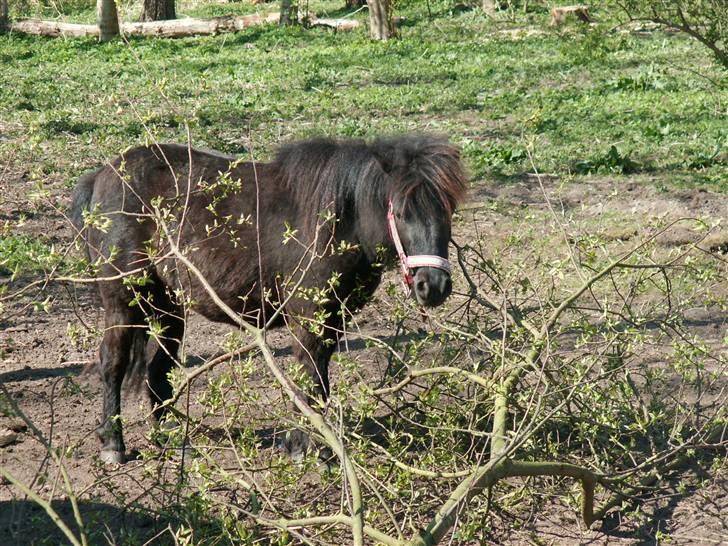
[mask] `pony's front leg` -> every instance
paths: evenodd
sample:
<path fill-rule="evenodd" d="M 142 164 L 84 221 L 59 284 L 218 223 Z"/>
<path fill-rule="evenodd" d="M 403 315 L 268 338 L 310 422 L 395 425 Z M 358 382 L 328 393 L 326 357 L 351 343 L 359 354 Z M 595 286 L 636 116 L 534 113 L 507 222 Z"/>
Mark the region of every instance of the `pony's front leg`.
<path fill-rule="evenodd" d="M 332 329 L 326 328 L 324 336 L 317 336 L 302 327 L 297 329 L 297 335 L 295 336 L 293 352 L 298 361 L 302 364 L 312 381 L 313 388 L 306 401 L 315 409 L 326 404 L 329 394 L 329 375 L 328 371 L 330 359 L 336 347 L 335 333 Z M 284 442 L 284 446 L 288 454 L 295 460 L 300 460 L 308 450 L 311 444 L 310 436 L 302 430 L 294 429 L 287 433 Z M 330 450 L 324 448 L 321 452 L 321 459 L 329 459 L 331 455 Z"/>

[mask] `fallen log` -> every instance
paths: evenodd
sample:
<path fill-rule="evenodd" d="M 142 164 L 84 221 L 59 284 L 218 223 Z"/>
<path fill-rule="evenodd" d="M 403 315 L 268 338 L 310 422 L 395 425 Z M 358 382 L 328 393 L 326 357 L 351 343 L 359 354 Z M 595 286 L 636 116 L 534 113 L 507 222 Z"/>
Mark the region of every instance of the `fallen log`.
<path fill-rule="evenodd" d="M 59 22 L 55 21 L 44 21 L 32 19 L 26 19 L 11 23 L 7 26 L 7 30 L 26 34 L 50 36 L 51 37 L 74 37 L 99 36 L 99 29 L 97 25 L 80 24 Z"/>
<path fill-rule="evenodd" d="M 121 32 L 126 35 L 137 36 L 178 37 L 200 35 L 207 35 L 239 31 L 251 26 L 277 22 L 279 18 L 279 13 L 270 13 L 268 14 L 257 14 L 242 16 L 226 16 L 207 19 L 198 19 L 190 18 L 160 21 L 126 23 L 122 25 Z"/>
<path fill-rule="evenodd" d="M 270 13 L 239 16 L 224 16 L 207 19 L 189 18 L 159 21 L 125 23 L 119 26 L 121 33 L 126 36 L 169 37 L 182 37 L 200 35 L 207 35 L 238 31 L 251 26 L 277 22 L 279 18 L 279 13 Z M 13 32 L 54 37 L 94 37 L 99 35 L 99 30 L 97 25 L 71 23 L 30 19 L 26 19 L 9 24 L 9 30 Z M 361 25 L 358 21 L 339 19 L 320 19 L 312 18 L 309 24 L 331 27 L 337 30 L 350 30 Z"/>
<path fill-rule="evenodd" d="M 362 25 L 359 20 L 345 19 L 317 18 L 312 18 L 309 23 L 312 26 L 322 26 L 344 31 L 352 30 L 357 28 Z"/>
<path fill-rule="evenodd" d="M 125 23 L 119 26 L 121 33 L 126 36 L 169 37 L 181 37 L 199 35 L 206 35 L 238 31 L 251 26 L 277 22 L 279 16 L 276 12 L 262 15 L 258 14 L 239 16 L 224 16 L 207 19 L 189 18 L 159 21 Z M 10 24 L 8 29 L 12 32 L 55 37 L 86 37 L 99 35 L 99 30 L 97 25 L 71 23 L 30 19 L 25 19 Z"/>

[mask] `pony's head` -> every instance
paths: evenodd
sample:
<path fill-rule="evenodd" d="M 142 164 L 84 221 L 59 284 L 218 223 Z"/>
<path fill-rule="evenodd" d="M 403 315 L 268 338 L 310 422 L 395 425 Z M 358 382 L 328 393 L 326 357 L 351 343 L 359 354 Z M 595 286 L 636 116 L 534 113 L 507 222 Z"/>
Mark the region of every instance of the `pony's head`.
<path fill-rule="evenodd" d="M 453 211 L 464 196 L 467 184 L 458 150 L 444 138 L 429 136 L 406 136 L 378 141 L 373 144 L 373 148 L 391 182 L 387 192 L 387 220 L 389 233 L 398 255 L 404 282 L 412 290 L 417 301 L 424 306 L 438 306 L 451 294 L 452 287 L 448 250 L 451 233 L 451 222 Z"/>
<path fill-rule="evenodd" d="M 450 236 L 452 213 L 465 194 L 467 183 L 458 150 L 443 137 L 428 135 L 404 135 L 375 140 L 370 144 L 360 141 L 338 141 L 327 139 L 317 139 L 283 146 L 274 162 L 293 200 L 298 203 L 304 229 L 311 238 L 320 219 L 320 212 L 327 209 L 335 212 L 337 236 L 357 241 L 370 260 L 376 260 L 378 244 L 387 243 L 387 231 L 391 242 L 395 247 L 397 238 L 402 245 L 398 252 L 402 261 L 403 275 L 419 303 L 425 306 L 438 306 L 449 296 L 452 286 L 447 258 Z M 383 222 L 382 214 L 389 210 L 389 221 Z"/>

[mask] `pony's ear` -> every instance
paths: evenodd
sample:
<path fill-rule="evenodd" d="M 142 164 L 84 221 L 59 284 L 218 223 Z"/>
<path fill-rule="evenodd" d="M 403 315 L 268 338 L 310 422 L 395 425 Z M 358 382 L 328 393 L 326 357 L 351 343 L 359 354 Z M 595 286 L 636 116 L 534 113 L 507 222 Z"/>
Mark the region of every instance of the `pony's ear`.
<path fill-rule="evenodd" d="M 373 155 L 376 159 L 385 173 L 391 173 L 393 170 L 397 161 L 397 151 L 395 147 L 391 145 L 391 142 L 380 140 L 373 143 L 370 148 Z"/>
<path fill-rule="evenodd" d="M 391 174 L 397 171 L 410 169 L 415 162 L 422 157 L 433 138 L 419 135 L 400 135 L 402 136 L 383 137 L 373 142 L 370 149 L 379 162 L 385 172 Z"/>
<path fill-rule="evenodd" d="M 429 198 L 436 197 L 450 213 L 463 198 L 467 188 L 467 180 L 461 160 L 459 150 L 443 136 L 422 134 L 413 134 L 377 139 L 370 146 L 371 152 L 387 175 L 396 181 L 399 190 L 406 194 L 423 184 L 428 188 Z"/>
<path fill-rule="evenodd" d="M 379 165 L 385 173 L 390 173 L 392 169 L 393 163 L 390 157 L 376 152 L 375 150 L 373 154 Z"/>

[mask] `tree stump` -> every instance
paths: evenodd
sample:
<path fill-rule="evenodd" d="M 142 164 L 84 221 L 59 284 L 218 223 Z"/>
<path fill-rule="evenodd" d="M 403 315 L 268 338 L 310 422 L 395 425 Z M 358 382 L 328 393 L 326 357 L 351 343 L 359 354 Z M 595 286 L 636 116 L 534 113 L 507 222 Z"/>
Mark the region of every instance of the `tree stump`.
<path fill-rule="evenodd" d="M 551 19 L 550 26 L 559 26 L 564 23 L 569 16 L 577 18 L 583 22 L 588 23 L 592 22 L 589 16 L 588 6 L 584 5 L 574 5 L 570 6 L 554 7 L 551 11 Z"/>

